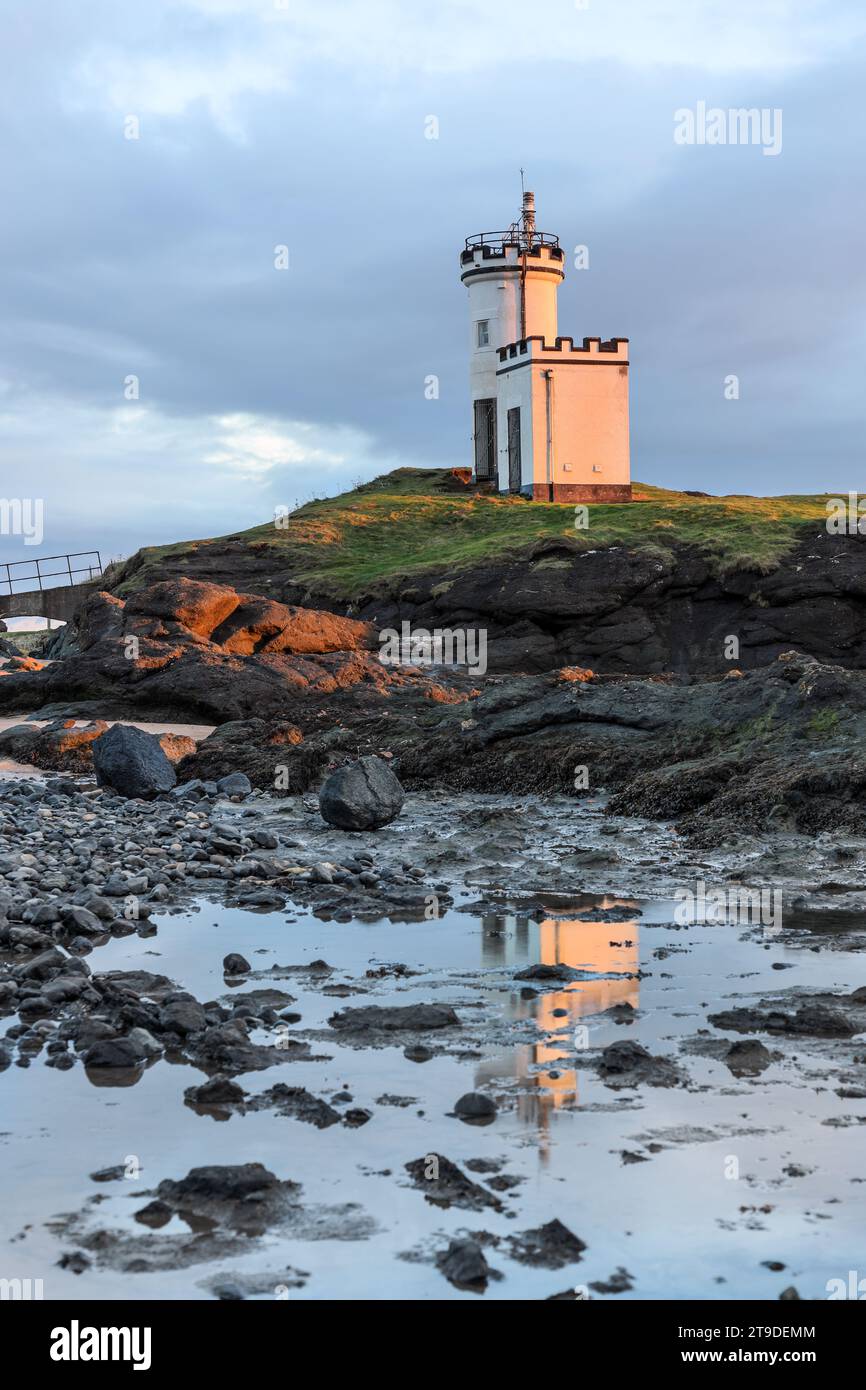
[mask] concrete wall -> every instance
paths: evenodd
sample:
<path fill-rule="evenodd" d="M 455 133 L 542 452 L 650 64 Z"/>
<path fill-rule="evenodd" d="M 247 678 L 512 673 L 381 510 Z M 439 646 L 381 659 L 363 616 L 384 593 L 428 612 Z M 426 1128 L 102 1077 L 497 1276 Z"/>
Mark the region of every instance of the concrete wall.
<path fill-rule="evenodd" d="M 70 620 L 78 606 L 89 593 L 94 592 L 93 585 L 67 585 L 49 589 L 29 591 L 10 595 L 0 595 L 0 617 L 43 617 L 66 622 Z"/>

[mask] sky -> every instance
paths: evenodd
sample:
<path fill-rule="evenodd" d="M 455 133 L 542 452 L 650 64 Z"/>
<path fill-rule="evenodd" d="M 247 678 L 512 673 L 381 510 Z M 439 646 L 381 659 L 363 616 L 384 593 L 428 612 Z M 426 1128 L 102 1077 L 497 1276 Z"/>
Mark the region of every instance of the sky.
<path fill-rule="evenodd" d="M 432 7 L 391 0 L 80 0 L 5 0 L 0 21 L 0 85 L 4 210 L 0 228 L 0 490 L 4 498 L 42 500 L 42 533 L 0 537 L 0 562 L 97 548 L 105 559 L 150 544 L 233 532 L 401 465 L 464 466 L 471 463 L 467 307 L 457 259 L 467 234 L 506 226 L 519 212 L 521 166 L 536 196 L 539 228 L 560 235 L 569 267 L 559 296 L 561 333 L 630 339 L 632 474 L 638 481 L 718 493 L 847 492 L 861 481 L 864 427 L 863 84 L 866 8 L 861 0 L 547 0 L 442 0 Z M 697 108 L 759 108 L 778 121 L 776 154 L 757 144 L 680 143 L 675 129 Z M 576 246 L 588 247 L 588 269 L 573 268 Z"/>

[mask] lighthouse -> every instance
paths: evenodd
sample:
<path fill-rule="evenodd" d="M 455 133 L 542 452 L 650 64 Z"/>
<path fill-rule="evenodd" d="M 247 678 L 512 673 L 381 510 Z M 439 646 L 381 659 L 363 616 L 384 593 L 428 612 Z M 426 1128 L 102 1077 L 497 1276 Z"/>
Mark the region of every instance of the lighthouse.
<path fill-rule="evenodd" d="M 557 294 L 565 274 L 565 257 L 557 236 L 537 230 L 534 193 L 524 191 L 521 215 L 506 231 L 480 233 L 467 237 L 460 258 L 461 280 L 468 290 L 470 327 L 470 382 L 475 478 L 502 493 L 519 494 L 540 502 L 627 502 L 631 500 L 629 436 L 628 338 L 584 338 L 580 347 L 558 333 Z"/>

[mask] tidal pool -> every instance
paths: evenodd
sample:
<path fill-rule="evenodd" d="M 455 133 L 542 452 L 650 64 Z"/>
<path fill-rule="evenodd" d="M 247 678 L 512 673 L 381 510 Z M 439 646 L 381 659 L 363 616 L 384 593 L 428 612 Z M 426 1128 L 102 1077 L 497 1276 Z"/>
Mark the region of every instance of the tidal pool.
<path fill-rule="evenodd" d="M 148 934 L 114 938 L 87 958 L 93 971 L 142 969 L 166 974 L 201 1001 L 273 986 L 292 996 L 300 1021 L 289 1026 L 319 1056 L 237 1078 L 252 1096 L 282 1081 L 329 1100 L 343 1092 L 373 1117 L 358 1128 L 335 1124 L 325 1130 L 266 1110 L 217 1120 L 184 1104 L 184 1091 L 206 1078 L 192 1066 L 159 1059 L 132 1086 L 93 1085 L 83 1068 L 10 1067 L 0 1080 L 3 1108 L 0 1148 L 7 1199 L 0 1214 L 5 1277 L 42 1279 L 45 1298 L 124 1299 L 213 1298 L 215 1281 L 235 1285 L 248 1296 L 273 1299 L 470 1299 L 480 1295 L 452 1287 L 433 1262 L 454 1234 L 483 1232 L 488 1263 L 503 1276 L 487 1283 L 486 1299 L 542 1299 L 576 1287 L 599 1299 L 775 1299 L 792 1284 L 803 1298 L 826 1298 L 826 1284 L 862 1264 L 866 1206 L 862 1159 L 866 1100 L 837 1096 L 831 1045 L 803 1038 L 756 1078 L 735 1077 L 721 1059 L 691 1050 L 695 1039 L 724 1036 L 707 1024 L 708 1012 L 782 989 L 851 990 L 863 982 L 858 945 L 815 953 L 805 932 L 770 936 L 738 926 L 677 925 L 672 902 L 589 895 L 534 903 L 526 912 L 476 911 L 467 892 L 438 921 L 327 922 L 301 911 L 249 912 L 199 900 L 194 910 L 155 916 Z M 183 1229 L 178 1217 L 154 1235 L 133 1219 L 158 1183 L 203 1165 L 253 1162 L 299 1184 L 312 1217 L 302 1237 L 267 1232 L 239 1257 L 156 1270 L 102 1267 L 98 1258 L 79 1275 L 57 1264 L 83 1230 L 104 1229 L 152 1241 Z M 464 1026 L 425 1062 L 408 1060 L 400 1036 L 382 1046 L 354 1046 L 328 1026 L 328 1017 L 344 1007 L 421 1002 L 450 1003 Z M 489 1160 L 508 1181 L 499 1212 L 436 1207 L 411 1183 L 403 1165 L 431 1153 L 445 1155 L 483 1185 L 493 1174 L 465 1168 L 468 1161 Z M 626 1037 L 682 1063 L 685 1086 L 614 1089 L 601 1081 L 590 1054 Z M 556 1269 L 526 1266 L 510 1256 L 507 1237 L 557 1218 L 586 1244 L 581 1261 Z M 489 1126 L 468 1125 L 449 1114 L 459 1096 L 480 1089 L 495 1098 L 499 1114 Z M 574 966 L 580 977 L 556 989 L 513 979 L 516 971 L 538 963 Z M 254 974 L 231 986 L 223 978 L 222 959 L 235 950 L 248 958 Z M 95 1184 L 92 1171 L 124 1164 L 135 1176 Z M 593 1290 L 623 1269 L 631 1286 L 616 1294 Z M 328 976 L 284 970 L 318 960 L 333 968 Z M 379 972 L 398 963 L 415 974 Z"/>

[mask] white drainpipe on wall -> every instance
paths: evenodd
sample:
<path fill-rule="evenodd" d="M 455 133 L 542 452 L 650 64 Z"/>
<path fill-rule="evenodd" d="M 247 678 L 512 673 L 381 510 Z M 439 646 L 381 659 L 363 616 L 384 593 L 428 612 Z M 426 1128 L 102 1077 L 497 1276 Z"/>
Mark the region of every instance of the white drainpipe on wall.
<path fill-rule="evenodd" d="M 553 371 L 549 369 L 544 371 L 546 391 L 546 479 L 550 492 L 552 492 L 553 476 L 553 447 L 552 424 L 552 407 Z"/>

